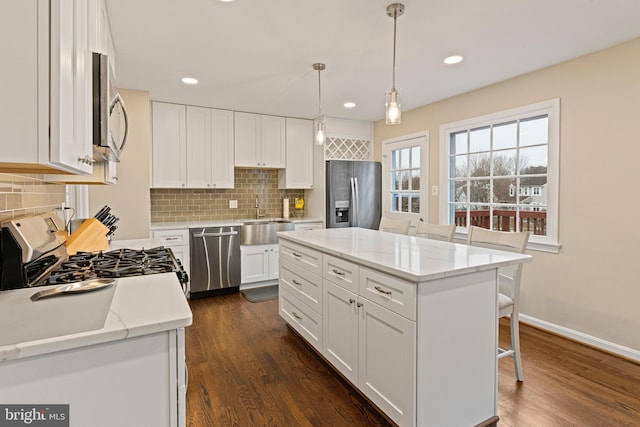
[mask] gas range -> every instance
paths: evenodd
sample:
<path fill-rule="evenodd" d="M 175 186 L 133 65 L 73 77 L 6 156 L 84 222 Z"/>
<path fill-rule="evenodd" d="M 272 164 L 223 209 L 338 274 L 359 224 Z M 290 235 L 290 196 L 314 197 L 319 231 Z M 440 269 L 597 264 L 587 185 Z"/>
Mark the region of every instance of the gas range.
<path fill-rule="evenodd" d="M 171 272 L 175 272 L 183 289 L 186 290 L 188 279 L 185 269 L 170 249 L 160 246 L 148 249 L 120 249 L 96 252 L 78 252 L 72 255 L 67 254 L 64 240 L 58 233 L 63 225 L 55 213 L 46 213 L 3 223 L 0 238 L 0 290 L 4 290 L 49 285 L 73 283 L 96 278 L 118 278 Z"/>
<path fill-rule="evenodd" d="M 175 272 L 183 286 L 187 283 L 188 277 L 180 261 L 175 257 L 170 248 L 161 246 L 149 249 L 120 249 L 97 253 L 89 252 L 79 252 L 68 257 L 67 261 L 62 261 L 58 267 L 51 272 L 43 284 L 47 285 L 71 283 L 96 278 L 115 278 L 157 274 L 160 273 Z"/>

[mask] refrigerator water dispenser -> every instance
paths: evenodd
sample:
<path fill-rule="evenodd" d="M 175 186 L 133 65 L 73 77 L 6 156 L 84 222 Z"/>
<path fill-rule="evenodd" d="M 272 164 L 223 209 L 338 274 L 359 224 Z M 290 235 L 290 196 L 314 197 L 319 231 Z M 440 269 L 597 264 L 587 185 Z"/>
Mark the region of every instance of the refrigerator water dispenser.
<path fill-rule="evenodd" d="M 349 201 L 335 201 L 335 223 L 349 223 Z"/>

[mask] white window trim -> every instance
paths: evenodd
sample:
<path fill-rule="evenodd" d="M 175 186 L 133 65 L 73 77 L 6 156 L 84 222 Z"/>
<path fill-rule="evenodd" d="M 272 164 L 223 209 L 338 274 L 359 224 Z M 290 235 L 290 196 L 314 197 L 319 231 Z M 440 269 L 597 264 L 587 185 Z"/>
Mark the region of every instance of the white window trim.
<path fill-rule="evenodd" d="M 382 215 L 389 218 L 402 219 L 411 219 L 412 223 L 422 219 L 428 223 L 429 207 L 429 194 L 427 190 L 429 183 L 429 130 L 387 139 L 382 141 L 382 156 L 383 160 L 382 173 Z M 420 213 L 404 213 L 390 212 L 387 197 L 390 191 L 390 183 L 389 176 L 390 170 L 389 145 L 419 138 L 423 138 L 420 151 L 421 187 L 420 192 L 421 196 L 420 207 Z"/>
<path fill-rule="evenodd" d="M 547 186 L 547 236 L 530 235 L 527 249 L 553 253 L 559 253 L 560 244 L 558 240 L 559 168 L 560 125 L 560 99 L 556 98 L 538 103 L 442 125 L 439 127 L 440 143 L 440 188 L 444 190 L 440 193 L 439 204 L 439 213 L 442 223 L 448 215 L 448 194 L 449 164 L 448 160 L 450 147 L 449 135 L 455 132 L 484 125 L 504 122 L 517 119 L 529 115 L 547 114 L 549 130 L 548 143 Z M 456 238 L 465 240 L 468 233 L 468 228 L 458 227 L 456 231 Z"/>

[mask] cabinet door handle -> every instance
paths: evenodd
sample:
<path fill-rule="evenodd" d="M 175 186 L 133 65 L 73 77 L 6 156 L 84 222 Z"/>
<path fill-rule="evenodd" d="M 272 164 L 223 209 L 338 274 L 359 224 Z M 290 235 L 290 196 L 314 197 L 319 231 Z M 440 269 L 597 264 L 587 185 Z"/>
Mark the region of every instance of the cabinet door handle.
<path fill-rule="evenodd" d="M 375 286 L 374 289 L 379 292 L 386 295 L 391 295 L 392 293 L 391 291 L 387 291 L 383 289 L 379 286 Z"/>
<path fill-rule="evenodd" d="M 302 286 L 302 283 L 298 282 L 297 280 L 293 279 L 292 281 L 295 285 Z"/>
<path fill-rule="evenodd" d="M 358 308 L 362 307 L 364 305 L 362 303 L 358 302 L 357 305 Z"/>
<path fill-rule="evenodd" d="M 296 319 L 301 320 L 302 320 L 302 316 L 301 318 L 296 312 L 292 312 L 292 314 Z"/>
<path fill-rule="evenodd" d="M 333 273 L 339 276 L 345 276 L 345 272 L 337 270 L 338 269 L 332 269 Z"/>
<path fill-rule="evenodd" d="M 351 299 L 350 297 L 349 302 L 351 304 L 352 304 L 356 302 L 355 299 Z"/>

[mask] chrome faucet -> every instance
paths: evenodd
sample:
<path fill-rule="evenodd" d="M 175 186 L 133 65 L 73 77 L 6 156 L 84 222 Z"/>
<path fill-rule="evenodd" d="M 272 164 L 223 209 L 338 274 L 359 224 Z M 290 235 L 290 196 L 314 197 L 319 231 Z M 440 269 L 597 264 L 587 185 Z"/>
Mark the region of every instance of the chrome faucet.
<path fill-rule="evenodd" d="M 260 219 L 260 218 L 265 216 L 263 212 L 261 215 L 260 210 L 259 196 L 257 195 L 256 195 L 255 203 L 256 213 L 256 219 Z"/>

